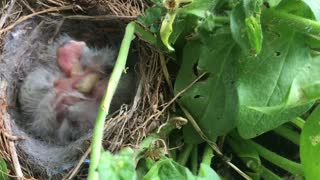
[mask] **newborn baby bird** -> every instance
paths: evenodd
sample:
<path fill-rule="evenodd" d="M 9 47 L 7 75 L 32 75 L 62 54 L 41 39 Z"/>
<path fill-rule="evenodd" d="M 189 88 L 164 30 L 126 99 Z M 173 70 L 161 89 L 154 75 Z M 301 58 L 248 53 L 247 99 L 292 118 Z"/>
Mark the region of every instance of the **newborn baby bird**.
<path fill-rule="evenodd" d="M 27 130 L 34 135 L 42 139 L 53 143 L 64 144 L 75 140 L 83 135 L 93 128 L 94 123 L 100 102 L 104 94 L 104 91 L 107 85 L 109 76 L 114 65 L 114 61 L 116 52 L 112 49 L 107 47 L 101 49 L 89 48 L 85 42 L 74 40 L 67 36 L 61 36 L 53 45 L 48 47 L 46 53 L 49 55 L 44 60 L 48 66 L 40 65 L 34 68 L 26 77 L 20 89 L 19 101 L 21 106 L 21 110 L 28 123 Z M 119 108 L 124 103 L 129 103 L 135 92 L 135 73 L 130 72 L 123 75 L 120 81 L 110 109 L 111 112 Z"/>

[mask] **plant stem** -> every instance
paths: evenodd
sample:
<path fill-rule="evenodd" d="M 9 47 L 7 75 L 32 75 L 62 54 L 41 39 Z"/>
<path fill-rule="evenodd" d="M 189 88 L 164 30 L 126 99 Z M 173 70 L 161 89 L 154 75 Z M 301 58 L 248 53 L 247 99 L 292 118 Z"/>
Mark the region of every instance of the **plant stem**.
<path fill-rule="evenodd" d="M 320 23 L 316 21 L 315 21 L 305 18 L 295 15 L 284 12 L 282 11 L 269 9 L 262 12 L 262 20 L 264 20 L 273 24 L 283 24 L 300 32 L 308 34 L 316 35 L 320 35 Z"/>
<path fill-rule="evenodd" d="M 249 140 L 248 143 L 250 143 L 251 146 L 255 148 L 255 149 L 263 158 L 277 166 L 295 175 L 303 176 L 304 175 L 302 167 L 302 165 L 300 164 L 287 159 L 273 152 L 258 144 L 251 140 Z"/>
<path fill-rule="evenodd" d="M 97 166 L 98 168 L 102 147 L 103 133 L 106 116 L 108 115 L 110 104 L 118 83 L 120 79 L 122 73 L 125 68 L 126 62 L 128 55 L 129 49 L 132 41 L 134 37 L 135 23 L 132 22 L 127 25 L 125 34 L 121 44 L 120 50 L 117 59 L 116 63 L 108 83 L 107 89 L 100 105 L 96 119 L 96 123 L 93 132 L 92 150 L 91 155 L 91 159 L 88 178 L 90 180 L 94 180 L 98 179 Z"/>
<path fill-rule="evenodd" d="M 230 22 L 230 18 L 225 16 L 214 16 L 213 20 L 217 23 L 229 23 Z"/>
<path fill-rule="evenodd" d="M 192 150 L 194 145 L 192 144 L 185 144 L 183 151 L 180 153 L 178 158 L 177 162 L 182 165 L 183 165 L 184 167 L 187 162 Z"/>
<path fill-rule="evenodd" d="M 263 166 L 260 166 L 261 170 L 261 174 L 260 175 L 265 179 L 280 180 L 282 180 L 282 178 L 275 174 L 267 168 Z"/>
<path fill-rule="evenodd" d="M 196 144 L 193 148 L 192 152 L 191 161 L 191 170 L 194 175 L 196 175 L 198 170 L 198 147 Z"/>
<path fill-rule="evenodd" d="M 299 128 L 301 129 L 299 130 L 303 129 L 304 123 L 305 125 L 305 120 L 301 119 L 303 118 L 298 117 L 291 121 L 293 124 Z"/>
<path fill-rule="evenodd" d="M 273 130 L 274 132 L 283 137 L 289 140 L 295 144 L 299 146 L 300 142 L 300 135 L 298 133 L 283 125 Z"/>
<path fill-rule="evenodd" d="M 206 144 L 203 155 L 202 162 L 200 163 L 205 164 L 207 164 L 205 165 L 211 166 L 211 162 L 213 157 L 214 156 L 213 151 L 209 144 Z"/>

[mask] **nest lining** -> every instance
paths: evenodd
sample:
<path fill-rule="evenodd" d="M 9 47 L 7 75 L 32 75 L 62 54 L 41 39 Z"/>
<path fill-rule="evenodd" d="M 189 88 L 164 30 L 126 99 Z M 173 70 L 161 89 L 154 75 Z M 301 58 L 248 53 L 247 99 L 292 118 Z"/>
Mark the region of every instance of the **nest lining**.
<path fill-rule="evenodd" d="M 57 21 L 46 17 L 46 21 L 38 20 L 34 19 L 23 23 L 16 27 L 11 33 L 5 41 L 6 45 L 10 44 L 10 48 L 5 46 L 0 66 L 1 76 L 0 85 L 3 93 L 1 97 L 1 107 L 2 117 L 11 123 L 13 134 L 18 137 L 24 137 L 24 140 L 16 141 L 16 145 L 19 158 L 24 174 L 33 177 L 48 178 L 46 177 L 56 178 L 65 173 L 70 167 L 74 167 L 75 163 L 88 147 L 89 143 L 86 142 L 92 137 L 90 133 L 84 136 L 67 147 L 63 148 L 48 144 L 33 138 L 20 129 L 14 121 L 20 118 L 17 109 L 17 88 L 26 74 L 31 68 L 33 63 L 39 63 L 31 58 L 29 62 L 24 61 L 20 61 L 19 56 L 28 56 L 32 57 L 32 53 L 26 49 L 19 51 L 15 51 L 22 44 L 35 45 L 39 38 L 39 33 L 43 36 L 40 41 L 51 41 L 55 33 L 57 26 Z M 137 147 L 139 143 L 149 133 L 160 125 L 161 114 L 159 114 L 159 106 L 164 103 L 162 92 L 162 71 L 158 64 L 159 54 L 152 49 L 147 44 L 139 42 L 137 46 L 138 55 L 141 63 L 135 70 L 140 72 L 141 78 L 137 94 L 133 103 L 131 106 L 125 105 L 112 117 L 106 122 L 104 140 L 104 146 L 110 151 L 115 152 L 126 146 Z M 119 28 L 105 28 L 105 25 L 97 26 L 97 24 L 93 23 L 95 27 L 94 34 L 100 31 L 102 36 L 113 31 L 116 37 L 111 38 L 118 38 L 122 36 L 118 33 Z M 5 136 L 0 153 L 10 163 L 14 163 L 10 157 L 10 151 L 8 139 L 9 136 Z M 96 43 L 102 37 L 98 35 L 90 37 L 90 33 L 84 33 L 82 38 L 87 42 L 96 42 L 95 46 L 103 46 L 105 42 Z M 81 23 L 69 20 L 63 23 L 74 27 L 87 28 L 84 32 L 90 31 L 90 22 Z M 80 35 L 75 32 L 70 32 L 75 37 Z M 8 53 L 5 49 L 11 49 L 12 51 Z M 56 154 L 50 158 L 49 154 Z M 62 32 L 65 27 L 60 27 Z M 7 127 L 8 132 L 11 132 Z M 8 57 L 15 57 L 14 59 Z"/>

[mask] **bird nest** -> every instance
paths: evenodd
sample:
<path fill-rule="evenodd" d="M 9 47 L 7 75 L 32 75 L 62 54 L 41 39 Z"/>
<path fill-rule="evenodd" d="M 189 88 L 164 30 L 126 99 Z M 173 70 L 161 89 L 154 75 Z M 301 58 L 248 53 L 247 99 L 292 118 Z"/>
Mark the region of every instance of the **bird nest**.
<path fill-rule="evenodd" d="M 28 3 L 24 1 L 17 2 L 12 0 L 2 8 L 3 14 L 0 20 L 1 55 L 0 70 L 0 111 L 1 115 L 0 124 L 1 137 L 0 142 L 0 154 L 5 160 L 11 170 L 9 176 L 16 177 L 45 179 L 49 178 L 58 179 L 85 175 L 85 170 L 81 171 L 85 165 L 90 149 L 91 132 L 85 135 L 70 144 L 63 146 L 47 143 L 27 134 L 18 122 L 23 118 L 19 110 L 18 96 L 21 83 L 26 75 L 35 64 L 42 63 L 33 55 L 42 50 L 41 44 L 51 44 L 61 34 L 67 34 L 77 39 L 82 40 L 92 46 L 99 47 L 112 44 L 117 47 L 121 41 L 125 26 L 128 20 L 134 20 L 137 15 L 141 14 L 147 5 L 144 0 L 136 1 L 125 0 L 121 1 L 115 0 L 94 1 L 84 0 L 80 1 L 76 4 L 72 4 L 66 0 L 46 0 Z M 166 61 L 163 56 L 146 43 L 136 39 L 132 45 L 129 55 L 132 61 L 137 62 L 134 69 L 139 76 L 137 92 L 131 104 L 122 105 L 120 109 L 108 117 L 104 129 L 104 139 L 103 144 L 106 149 L 112 152 L 116 152 L 125 147 L 137 148 L 140 142 L 149 134 L 159 127 L 166 118 L 161 107 L 165 103 L 166 95 L 163 83 L 163 73 L 160 63 Z"/>

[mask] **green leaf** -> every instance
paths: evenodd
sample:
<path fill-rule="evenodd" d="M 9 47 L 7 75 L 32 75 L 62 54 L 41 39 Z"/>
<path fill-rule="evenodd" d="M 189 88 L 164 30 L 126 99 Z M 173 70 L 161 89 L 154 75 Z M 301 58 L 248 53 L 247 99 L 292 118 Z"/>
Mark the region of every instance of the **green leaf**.
<path fill-rule="evenodd" d="M 252 147 L 250 143 L 247 142 L 247 140 L 241 139 L 237 133 L 232 133 L 228 136 L 227 137 L 227 141 L 230 146 L 237 156 L 245 163 L 247 167 L 251 169 L 259 175 L 262 173 L 260 157 L 259 158 L 259 153 Z"/>
<path fill-rule="evenodd" d="M 198 180 L 220 180 L 220 177 L 218 175 L 210 166 L 203 163 L 201 163 L 200 166 L 199 173 L 197 179 Z"/>
<path fill-rule="evenodd" d="M 266 0 L 264 1 L 268 3 L 270 7 L 274 7 L 278 5 L 281 1 L 282 0 Z"/>
<path fill-rule="evenodd" d="M 263 38 L 261 25 L 260 20 L 262 1 L 260 0 L 243 0 L 243 6 L 239 4 L 232 10 L 230 18 L 231 27 L 232 35 L 234 39 L 240 46 L 245 53 L 250 53 L 256 55 L 260 53 L 262 46 L 262 42 Z"/>
<path fill-rule="evenodd" d="M 6 163 L 2 157 L 0 155 L 0 179 L 3 180 L 8 180 L 8 171 Z"/>
<path fill-rule="evenodd" d="M 155 163 L 153 165 L 150 169 L 148 173 L 141 179 L 146 180 L 165 180 L 169 179 L 180 180 L 197 180 L 195 179 L 204 180 L 218 180 L 220 179 L 216 172 L 209 166 L 205 164 L 202 163 L 200 166 L 199 173 L 198 177 L 194 176 L 190 171 L 189 169 L 179 164 L 172 159 L 163 156 L 162 158 Z"/>
<path fill-rule="evenodd" d="M 192 3 L 186 5 L 179 9 L 179 13 L 181 13 L 192 14 L 201 18 L 205 18 L 207 16 L 206 14 L 215 6 L 216 2 L 217 1 L 207 0 L 193 0 Z"/>
<path fill-rule="evenodd" d="M 185 88 L 201 74 L 207 72 L 206 76 L 196 83 L 187 91 L 182 95 L 179 101 L 192 115 L 203 132 L 211 139 L 215 139 L 216 136 L 224 135 L 235 127 L 235 121 L 237 113 L 237 99 L 235 83 L 236 66 L 235 66 L 238 50 L 228 31 L 222 30 L 222 32 L 218 32 L 214 34 L 200 33 L 201 40 L 193 41 L 187 44 L 183 50 L 182 63 L 175 84 L 175 94 L 176 94 Z"/>
<path fill-rule="evenodd" d="M 143 180 L 164 180 L 168 179 L 183 180 L 194 180 L 196 179 L 192 174 L 186 167 L 182 166 L 171 159 L 164 157 L 163 157 L 158 161 L 157 161 L 147 174 L 143 177 Z"/>
<path fill-rule="evenodd" d="M 316 0 L 303 0 L 310 8 L 314 15 L 316 20 L 319 21 L 320 21 L 320 4 L 319 0 L 317 3 Z"/>
<path fill-rule="evenodd" d="M 263 3 L 263 1 L 261 0 L 243 0 L 243 4 L 244 10 L 246 14 L 247 17 L 254 16 L 254 17 L 259 15 L 261 12 L 261 7 Z"/>
<path fill-rule="evenodd" d="M 250 47 L 252 47 L 254 52 L 252 53 L 257 54 L 259 54 L 261 50 L 262 46 L 262 39 L 263 39 L 261 26 L 260 22 L 260 18 L 256 18 L 252 16 L 245 18 L 246 29 L 248 38 L 249 39 Z"/>
<path fill-rule="evenodd" d="M 240 69 L 238 83 L 238 93 L 240 105 L 240 113 L 238 127 L 240 135 L 245 138 L 251 138 L 277 127 L 282 124 L 302 114 L 311 107 L 313 98 L 311 94 L 316 92 L 307 92 L 310 97 L 300 96 L 295 96 L 299 94 L 303 95 L 303 90 L 313 91 L 308 86 L 313 84 L 312 78 L 314 77 L 313 73 L 320 71 L 318 66 L 310 69 L 310 64 L 312 59 L 309 53 L 309 49 L 304 45 L 304 36 L 295 32 L 295 31 L 284 26 L 273 26 L 263 33 L 265 38 L 261 54 L 257 57 L 248 57 L 244 56 L 239 58 L 239 67 Z M 302 87 L 306 88 L 300 89 Z"/>
<path fill-rule="evenodd" d="M 99 175 L 99 179 L 103 179 L 124 180 L 135 180 L 136 178 L 135 165 L 135 161 L 134 152 L 131 148 L 126 148 L 122 150 L 117 155 L 113 155 L 109 152 L 106 152 L 102 153 L 99 164 L 98 169 Z"/>
<path fill-rule="evenodd" d="M 306 179 L 310 180 L 314 179 L 318 179 L 320 176 L 320 155 L 319 157 L 320 151 L 320 109 L 319 105 L 308 118 L 302 130 L 301 136 L 300 139 L 300 155 L 301 161 Z"/>
<path fill-rule="evenodd" d="M 248 53 L 250 49 L 249 39 L 248 38 L 246 30 L 245 19 L 245 13 L 240 5 L 238 5 L 231 11 L 230 22 L 230 26 L 232 34 L 232 36 L 235 41 L 241 48 L 245 53 Z"/>
<path fill-rule="evenodd" d="M 150 31 L 154 33 L 159 32 L 160 26 L 160 19 L 163 14 L 164 16 L 165 10 L 166 9 L 160 7 L 156 7 L 158 6 L 154 7 L 148 8 L 142 16 L 138 16 L 138 18 L 137 18 L 140 23 L 146 27 L 149 28 Z"/>
<path fill-rule="evenodd" d="M 174 49 L 171 45 L 169 41 L 170 36 L 172 32 L 172 29 L 173 23 L 175 19 L 176 15 L 176 11 L 168 11 L 161 25 L 160 32 L 160 36 L 163 43 L 170 51 L 174 51 Z"/>

